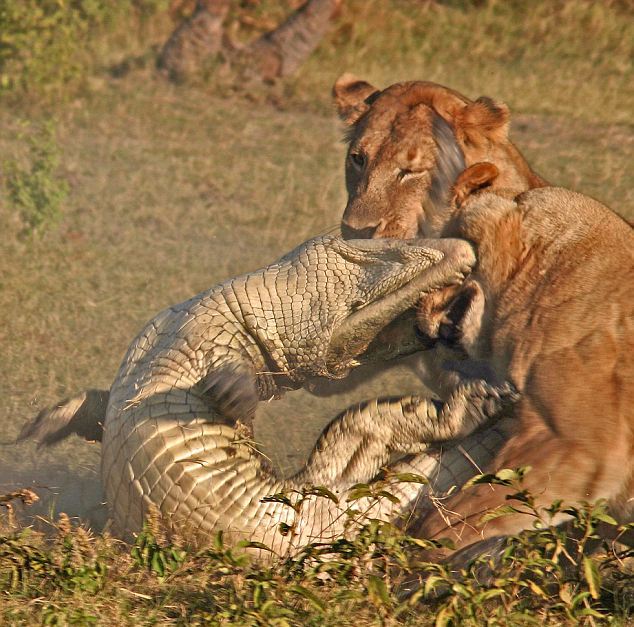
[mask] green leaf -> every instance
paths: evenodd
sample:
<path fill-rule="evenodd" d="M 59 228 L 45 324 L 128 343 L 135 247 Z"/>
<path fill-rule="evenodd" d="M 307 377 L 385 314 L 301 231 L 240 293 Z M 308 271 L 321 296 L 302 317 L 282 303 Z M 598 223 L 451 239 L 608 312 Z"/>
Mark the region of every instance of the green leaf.
<path fill-rule="evenodd" d="M 374 604 L 386 607 L 391 607 L 391 601 L 387 587 L 384 581 L 380 578 L 374 575 L 369 575 L 367 586 L 369 596 Z"/>
<path fill-rule="evenodd" d="M 614 526 L 618 526 L 618 522 L 612 517 L 611 516 L 604 512 L 600 512 L 595 514 L 594 515 L 594 519 L 595 518 L 606 523 Z"/>
<path fill-rule="evenodd" d="M 261 502 L 265 503 L 268 502 L 275 502 L 282 503 L 290 507 L 294 506 L 292 502 L 288 496 L 282 493 L 266 496 L 261 499 Z"/>
<path fill-rule="evenodd" d="M 533 581 L 532 580 L 528 580 L 528 585 L 533 593 L 545 599 L 549 597 L 548 596 L 544 590 L 537 584 Z"/>
<path fill-rule="evenodd" d="M 585 578 L 588 584 L 589 592 L 593 599 L 597 600 L 600 596 L 601 577 L 596 562 L 587 556 L 583 556 L 583 563 Z"/>
<path fill-rule="evenodd" d="M 400 501 L 400 499 L 391 493 L 385 490 L 380 490 L 376 495 L 376 497 L 380 497 L 388 499 L 391 503 L 398 504 Z"/>
<path fill-rule="evenodd" d="M 163 577 L 165 573 L 165 568 L 163 556 L 161 552 L 155 551 L 152 556 L 151 561 L 151 570 L 155 573 L 160 577 Z"/>
<path fill-rule="evenodd" d="M 256 609 L 261 608 L 264 592 L 263 585 L 259 584 L 254 587 L 253 594 L 253 604 Z"/>
<path fill-rule="evenodd" d="M 436 615 L 435 627 L 446 627 L 451 624 L 452 620 L 452 616 L 450 612 L 450 607 L 443 607 Z"/>
<path fill-rule="evenodd" d="M 495 473 L 495 477 L 504 482 L 509 481 L 516 481 L 520 479 L 523 475 L 523 473 L 507 468 L 508 469 L 502 469 Z"/>
<path fill-rule="evenodd" d="M 493 474 L 480 474 L 475 476 L 470 479 L 464 484 L 463 489 L 465 489 L 475 485 L 488 484 L 496 483 L 498 478 Z"/>
<path fill-rule="evenodd" d="M 452 591 L 461 596 L 465 598 L 469 598 L 471 596 L 470 592 L 466 586 L 460 583 L 456 582 L 451 587 Z"/>
<path fill-rule="evenodd" d="M 592 608 L 584 608 L 577 613 L 577 616 L 590 616 L 601 619 L 605 619 L 608 617 L 607 616 Z"/>
<path fill-rule="evenodd" d="M 311 591 L 304 587 L 300 585 L 296 584 L 289 588 L 290 591 L 301 596 L 309 602 L 312 607 L 323 613 L 326 609 L 326 605 L 324 601 Z"/>
<path fill-rule="evenodd" d="M 418 546 L 424 549 L 429 549 L 438 547 L 436 541 L 427 540 L 419 538 L 411 537 L 407 538 L 408 543 Z"/>
<path fill-rule="evenodd" d="M 400 482 L 409 483 L 416 483 L 426 485 L 430 484 L 426 477 L 413 473 L 394 473 L 396 474 L 390 475 L 390 479 L 394 479 Z"/>
<path fill-rule="evenodd" d="M 503 589 L 497 588 L 495 589 L 491 589 L 486 591 L 482 593 L 477 596 L 477 601 L 478 603 L 502 596 L 506 594 L 506 591 Z"/>
<path fill-rule="evenodd" d="M 271 548 L 264 544 L 260 542 L 245 540 L 240 540 L 236 545 L 237 547 L 242 548 L 253 548 L 263 550 L 270 552 L 275 552 Z"/>
<path fill-rule="evenodd" d="M 443 577 L 432 575 L 426 579 L 424 587 L 424 595 L 427 596 L 433 591 L 434 591 L 438 584 L 442 584 L 447 585 L 447 580 Z"/>
<path fill-rule="evenodd" d="M 175 566 L 177 566 L 184 562 L 187 556 L 187 551 L 173 547 L 172 547 L 169 552 L 170 557 Z"/>
<path fill-rule="evenodd" d="M 370 488 L 367 484 L 357 484 L 351 488 L 348 493 L 347 502 L 358 500 L 362 498 L 374 496 Z"/>
<path fill-rule="evenodd" d="M 483 523 L 505 516 L 513 514 L 518 513 L 518 510 L 512 506 L 508 505 L 502 505 L 504 506 L 499 506 L 487 512 L 480 518 L 480 522 Z"/>
<path fill-rule="evenodd" d="M 213 548 L 219 551 L 223 550 L 224 546 L 223 535 L 223 531 L 219 530 L 213 539 Z"/>
<path fill-rule="evenodd" d="M 327 498 L 336 504 L 338 504 L 339 500 L 337 496 L 331 491 L 323 486 L 315 487 L 308 488 L 302 491 L 303 496 L 309 496 L 313 495 Z"/>
<path fill-rule="evenodd" d="M 590 592 L 586 591 L 582 591 L 574 596 L 571 601 L 571 608 L 576 611 L 576 607 L 577 608 L 587 599 L 591 596 Z"/>

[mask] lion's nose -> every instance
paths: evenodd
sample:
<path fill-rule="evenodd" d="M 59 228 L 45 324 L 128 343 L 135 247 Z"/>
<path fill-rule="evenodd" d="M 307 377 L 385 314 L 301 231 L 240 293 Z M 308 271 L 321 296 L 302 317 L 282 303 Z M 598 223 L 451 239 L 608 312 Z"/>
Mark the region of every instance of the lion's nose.
<path fill-rule="evenodd" d="M 370 226 L 359 228 L 353 227 L 342 221 L 341 226 L 342 237 L 346 240 L 355 239 L 372 239 L 377 231 L 378 225 Z"/>

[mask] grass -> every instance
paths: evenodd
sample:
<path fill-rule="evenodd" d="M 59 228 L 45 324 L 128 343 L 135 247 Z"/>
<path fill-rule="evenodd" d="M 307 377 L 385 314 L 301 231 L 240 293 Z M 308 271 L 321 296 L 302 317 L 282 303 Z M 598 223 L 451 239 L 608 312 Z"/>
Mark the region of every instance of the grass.
<path fill-rule="evenodd" d="M 6 161 L 8 197 L 11 205 L 20 211 L 25 234 L 36 234 L 39 229 L 48 228 L 58 222 L 61 217 L 61 208 L 68 195 L 68 182 L 56 174 L 59 163 L 59 149 L 55 140 L 53 126 L 49 123 L 27 136 L 26 140 L 28 147 L 29 167 L 24 169 L 15 161 Z"/>
<path fill-rule="evenodd" d="M 310 83 L 328 88 L 330 67 L 339 63 L 379 85 L 385 85 L 415 77 L 447 84 L 474 97 L 484 93 L 504 100 L 516 111 L 529 111 L 587 120 L 631 123 L 631 100 L 634 89 L 627 77 L 632 70 L 634 31 L 631 8 L 625 3 L 585 0 L 524 1 L 520 0 L 490 0 L 483 2 L 387 2 L 353 0 L 347 4 L 340 25 L 332 37 L 339 46 L 325 49 L 307 65 L 304 72 L 313 74 Z"/>
<path fill-rule="evenodd" d="M 277 558 L 268 564 L 251 562 L 246 541 L 230 547 L 219 533 L 207 550 L 189 551 L 181 538 L 167 539 L 157 519 L 150 518 L 132 548 L 105 533 L 96 536 L 63 514 L 51 524 L 47 535 L 27 529 L 21 531 L 5 519 L 0 532 L 0 611 L 3 624 L 32 624 L 237 625 L 482 625 L 597 624 L 602 621 L 619 626 L 634 607 L 634 592 L 628 583 L 634 575 L 629 564 L 634 553 L 607 542 L 592 556 L 585 555 L 585 546 L 595 541 L 598 523 L 615 526 L 602 504 L 572 508 L 557 503 L 547 512 L 539 512 L 521 486 L 520 473 L 506 473 L 478 478 L 475 482 L 514 485 L 519 489 L 508 505 L 535 518 L 535 530 L 506 541 L 496 562 L 478 560 L 454 570 L 426 561 L 421 551 L 434 544 L 408 535 L 401 529 L 369 518 L 352 535 L 327 543 L 314 543 L 292 555 Z M 572 516 L 574 532 L 568 535 L 546 523 L 561 511 Z M 423 578 L 412 596 L 402 597 L 403 582 Z M 349 514 L 358 521 L 354 499 L 350 497 Z"/>
<path fill-rule="evenodd" d="M 0 102 L 0 153 L 29 171 L 29 143 L 23 138 L 25 122 L 35 127 L 54 121 L 60 164 L 51 175 L 68 182 L 70 193 L 59 209 L 60 222 L 27 239 L 19 209 L 12 205 L 5 171 L 0 206 L 3 235 L 0 245 L 0 330 L 4 373 L 0 383 L 0 493 L 24 486 L 35 487 L 42 498 L 39 514 L 63 511 L 85 517 L 98 527 L 105 518 L 100 503 L 98 447 L 73 439 L 50 451 L 36 452 L 32 444 L 12 444 L 22 424 L 37 410 L 87 386 L 107 387 L 132 336 L 155 312 L 229 276 L 262 266 L 304 239 L 337 226 L 345 202 L 342 133 L 329 102 L 329 90 L 338 74 L 349 69 L 381 86 L 403 79 L 422 78 L 442 82 L 474 97 L 485 94 L 506 100 L 514 111 L 513 136 L 536 170 L 553 182 L 594 196 L 634 220 L 634 189 L 631 162 L 634 133 L 632 67 L 633 15 L 626 2 L 553 1 L 477 3 L 349 0 L 328 40 L 293 79 L 275 87 L 234 89 L 225 79 L 173 87 L 156 78 L 152 69 L 152 46 L 165 37 L 169 26 L 152 26 L 147 37 L 110 37 L 94 41 L 100 60 L 57 98 L 54 91 L 16 93 Z M 301 391 L 282 403 L 267 405 L 255 428 L 266 452 L 285 470 L 299 465 L 325 422 L 347 404 L 389 389 L 391 394 L 417 391 L 416 379 L 403 368 L 350 393 L 323 400 Z M 114 78 L 109 68 L 130 58 L 141 59 L 121 78 Z M 129 605 L 147 613 L 154 602 L 122 591 Z M 281 448 L 276 433 L 281 423 L 287 425 L 288 439 Z M 190 577 L 180 590 L 201 595 Z M 52 593 L 49 602 L 63 606 L 69 597 Z M 254 3 L 240 10 L 257 14 L 267 6 Z M 42 603 L 29 601 L 31 610 L 41 619 Z M 149 581 L 137 574 L 138 591 Z"/>

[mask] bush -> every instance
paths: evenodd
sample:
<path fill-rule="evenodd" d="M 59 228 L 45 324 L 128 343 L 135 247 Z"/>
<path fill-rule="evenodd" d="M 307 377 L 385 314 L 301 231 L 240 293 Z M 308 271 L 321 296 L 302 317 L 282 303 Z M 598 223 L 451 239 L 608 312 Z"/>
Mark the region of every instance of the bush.
<path fill-rule="evenodd" d="M 536 507 L 532 496 L 521 488 L 521 472 L 502 471 L 495 475 L 481 476 L 474 482 L 499 484 L 518 488 L 506 504 L 488 514 L 489 518 L 520 510 L 534 520 L 534 529 L 502 541 L 490 557 L 480 557 L 455 569 L 425 561 L 419 552 L 439 544 L 410 536 L 397 526 L 369 518 L 360 519 L 356 504 L 368 494 L 369 486 L 358 486 L 350 495 L 350 513 L 355 533 L 329 542 L 316 542 L 286 557 L 279 556 L 269 563 L 255 562 L 243 550 L 248 547 L 261 548 L 260 543 L 240 542 L 235 546 L 226 545 L 220 532 L 209 547 L 199 552 L 187 547 L 182 538 L 167 537 L 156 518 L 151 516 L 133 548 L 106 535 L 94 536 L 62 514 L 54 526 L 57 531 L 47 538 L 28 529 L 2 531 L 0 510 L 0 606 L 0 621 L 54 624 L 155 624 L 316 626 L 321 625 L 497 625 L 626 624 L 634 607 L 631 562 L 633 551 L 598 539 L 597 529 L 600 523 L 619 533 L 618 524 L 608 515 L 603 502 L 572 507 L 557 503 L 545 510 Z M 407 599 L 401 595 L 403 576 L 411 582 L 420 577 L 420 589 Z M 571 519 L 566 529 L 550 525 L 562 513 Z M 376 494 L 377 498 L 390 498 L 388 480 Z"/>
<path fill-rule="evenodd" d="M 6 92 L 59 91 L 62 87 L 84 75 L 91 67 L 97 39 L 105 33 L 130 28 L 128 22 L 131 17 L 146 18 L 166 9 L 167 0 L 122 0 L 115 2 L 106 0 L 0 0 L 0 88 Z"/>
<path fill-rule="evenodd" d="M 34 233 L 56 224 L 61 218 L 61 207 L 69 192 L 68 182 L 57 174 L 60 152 L 55 136 L 55 128 L 52 121 L 44 124 L 31 134 L 23 136 L 28 148 L 28 165 L 23 166 L 15 160 L 5 162 L 6 182 L 9 200 L 15 209 L 19 212 L 27 234 Z"/>

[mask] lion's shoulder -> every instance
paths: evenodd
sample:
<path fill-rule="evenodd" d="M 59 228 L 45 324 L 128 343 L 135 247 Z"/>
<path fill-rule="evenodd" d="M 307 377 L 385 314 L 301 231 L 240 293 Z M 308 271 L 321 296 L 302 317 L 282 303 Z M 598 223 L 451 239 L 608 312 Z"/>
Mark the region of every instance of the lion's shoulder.
<path fill-rule="evenodd" d="M 634 232 L 630 224 L 617 213 L 595 198 L 575 191 L 559 187 L 545 187 L 526 191 L 516 197 L 517 210 L 523 212 L 525 227 L 544 237 L 585 237 L 591 240 L 601 239 L 604 245 L 610 242 L 634 245 Z"/>

